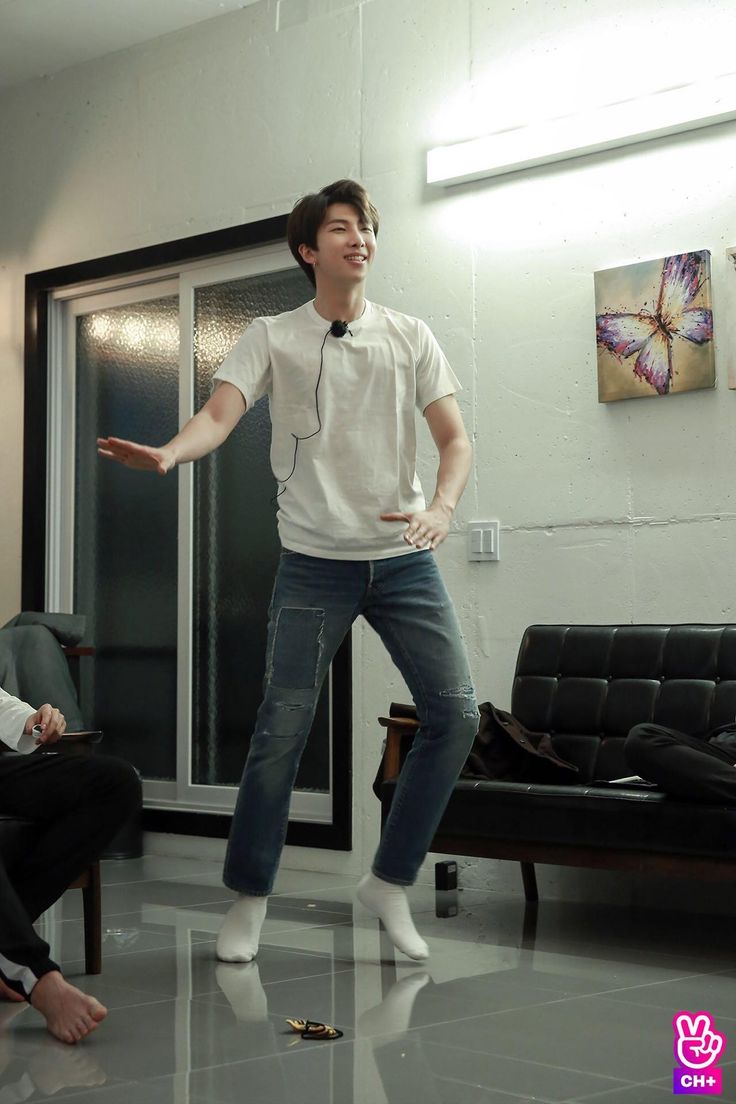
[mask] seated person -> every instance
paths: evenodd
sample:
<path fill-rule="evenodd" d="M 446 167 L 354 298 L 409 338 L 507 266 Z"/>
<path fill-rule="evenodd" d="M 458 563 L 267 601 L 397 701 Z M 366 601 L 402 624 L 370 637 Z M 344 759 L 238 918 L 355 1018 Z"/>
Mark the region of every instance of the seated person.
<path fill-rule="evenodd" d="M 47 703 L 37 709 L 0 689 L 0 813 L 36 821 L 38 828 L 35 844 L 24 857 L 21 865 L 8 870 L 0 855 L 0 999 L 29 1002 L 44 1016 L 49 1032 L 65 1043 L 76 1043 L 94 1029 L 107 1013 L 98 1001 L 69 984 L 63 977 L 58 965 L 49 958 L 49 947 L 34 930 L 33 923 L 101 852 L 140 800 L 140 785 L 136 772 L 126 761 L 106 756 L 63 756 L 46 750 L 63 736 L 66 726 L 64 715 Z"/>
<path fill-rule="evenodd" d="M 664 792 L 689 801 L 696 800 L 707 802 L 736 804 L 736 723 L 722 726 L 702 735 L 693 735 L 654 724 L 644 723 L 633 727 L 625 741 L 624 752 L 628 766 L 644 779 L 656 783 Z"/>

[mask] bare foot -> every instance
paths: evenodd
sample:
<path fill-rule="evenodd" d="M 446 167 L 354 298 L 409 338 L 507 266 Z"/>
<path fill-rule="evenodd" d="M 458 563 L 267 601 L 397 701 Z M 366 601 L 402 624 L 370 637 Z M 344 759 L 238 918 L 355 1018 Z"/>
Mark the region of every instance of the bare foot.
<path fill-rule="evenodd" d="M 15 1002 L 24 1002 L 24 997 L 8 986 L 5 982 L 0 979 L 0 1000 Z"/>
<path fill-rule="evenodd" d="M 94 1030 L 107 1014 L 107 1009 L 93 997 L 77 989 L 66 981 L 59 971 L 51 971 L 42 976 L 31 991 L 30 1002 L 46 1019 L 47 1027 L 51 1034 L 61 1041 L 70 1044 L 76 1043 Z"/>

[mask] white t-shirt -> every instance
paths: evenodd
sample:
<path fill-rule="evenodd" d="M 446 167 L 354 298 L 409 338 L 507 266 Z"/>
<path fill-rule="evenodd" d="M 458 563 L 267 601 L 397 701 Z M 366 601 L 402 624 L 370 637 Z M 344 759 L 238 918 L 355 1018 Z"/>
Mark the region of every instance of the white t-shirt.
<path fill-rule="evenodd" d="M 326 336 L 331 326 L 309 302 L 293 311 L 254 319 L 216 373 L 213 380 L 231 382 L 242 392 L 249 410 L 264 393 L 269 397 L 272 427 L 271 468 L 280 485 L 278 523 L 280 540 L 284 548 L 316 557 L 351 560 L 388 558 L 414 551 L 401 538 L 407 522 L 381 522 L 381 512 L 417 512 L 427 506 L 416 471 L 416 410 L 423 412 L 430 403 L 462 389 L 431 331 L 422 321 L 367 301 L 362 317 L 351 323 L 344 337 Z M 307 440 L 299 440 L 293 474 L 295 435 L 303 439 L 319 428 L 315 398 L 323 340 L 323 365 L 318 395 L 321 430 Z"/>
<path fill-rule="evenodd" d="M 17 698 L 0 688 L 0 741 L 13 750 L 25 754 L 35 751 L 37 746 L 34 736 L 23 732 L 26 720 L 37 711 L 33 706 Z"/>

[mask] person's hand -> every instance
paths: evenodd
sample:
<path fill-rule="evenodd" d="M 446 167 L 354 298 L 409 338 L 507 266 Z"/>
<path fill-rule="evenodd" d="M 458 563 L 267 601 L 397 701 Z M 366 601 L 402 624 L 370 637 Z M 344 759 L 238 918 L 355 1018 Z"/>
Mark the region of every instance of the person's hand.
<path fill-rule="evenodd" d="M 704 1012 L 693 1014 L 682 1012 L 676 1016 L 674 1023 L 677 1029 L 676 1046 L 676 1055 L 681 1065 L 691 1069 L 704 1069 L 716 1062 L 726 1043 L 726 1038 L 718 1032 L 711 1030 L 712 1024 L 710 1013 Z"/>
<path fill-rule="evenodd" d="M 407 544 L 416 546 L 417 548 L 434 550 L 448 536 L 451 517 L 451 511 L 447 510 L 441 506 L 433 506 L 428 509 L 411 514 L 400 512 L 389 513 L 380 515 L 382 521 L 405 521 L 409 524 L 403 534 L 403 538 Z"/>
<path fill-rule="evenodd" d="M 97 449 L 98 455 L 115 461 L 130 468 L 141 470 L 154 471 L 163 476 L 175 466 L 175 458 L 172 450 L 166 447 L 156 448 L 113 437 L 103 437 L 97 439 Z"/>
<path fill-rule="evenodd" d="M 64 715 L 56 708 L 47 703 L 43 705 L 33 714 L 27 718 L 23 731 L 25 735 L 31 735 L 34 727 L 39 726 L 41 730 L 36 739 L 37 744 L 53 744 L 61 738 L 66 729 L 66 721 Z"/>

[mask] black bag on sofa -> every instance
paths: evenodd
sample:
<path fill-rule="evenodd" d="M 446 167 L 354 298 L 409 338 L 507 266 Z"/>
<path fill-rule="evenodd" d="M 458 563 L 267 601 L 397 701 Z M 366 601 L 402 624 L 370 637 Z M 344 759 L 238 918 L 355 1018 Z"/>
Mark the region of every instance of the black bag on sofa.
<path fill-rule="evenodd" d="M 489 701 L 479 704 L 480 719 L 478 732 L 461 775 L 464 778 L 479 778 L 500 781 L 529 782 L 548 784 L 575 783 L 578 767 L 560 757 L 555 751 L 550 734 L 531 732 L 509 713 L 496 708 Z"/>

